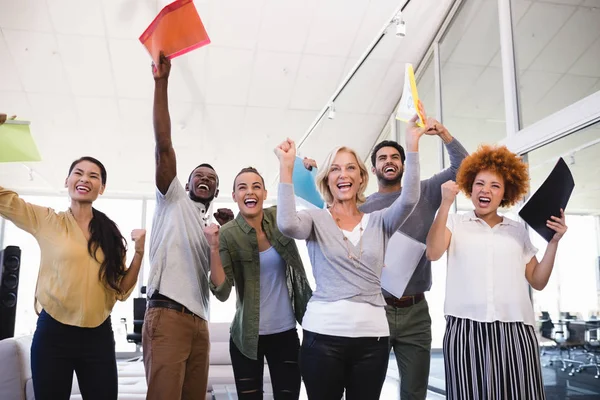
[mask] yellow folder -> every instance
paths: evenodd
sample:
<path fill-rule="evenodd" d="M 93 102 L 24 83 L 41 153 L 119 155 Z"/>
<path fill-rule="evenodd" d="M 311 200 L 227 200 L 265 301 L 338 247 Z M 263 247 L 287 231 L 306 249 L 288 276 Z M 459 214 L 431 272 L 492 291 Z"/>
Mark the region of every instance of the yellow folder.
<path fill-rule="evenodd" d="M 7 120 L 4 124 L 0 125 L 0 162 L 14 162 L 41 161 L 41 157 L 30 131 L 30 123 L 27 121 Z"/>

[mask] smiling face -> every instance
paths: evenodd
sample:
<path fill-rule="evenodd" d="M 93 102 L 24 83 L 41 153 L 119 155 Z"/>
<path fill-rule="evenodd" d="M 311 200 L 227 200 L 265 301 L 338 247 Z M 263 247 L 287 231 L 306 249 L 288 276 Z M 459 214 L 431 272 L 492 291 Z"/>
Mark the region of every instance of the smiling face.
<path fill-rule="evenodd" d="M 340 202 L 357 199 L 357 194 L 363 181 L 359 165 L 355 156 L 349 152 L 341 150 L 336 155 L 329 170 L 327 181 L 328 187 L 334 200 Z"/>
<path fill-rule="evenodd" d="M 376 154 L 376 163 L 372 171 L 376 176 L 379 181 L 388 184 L 394 184 L 398 182 L 402 179 L 403 171 L 403 165 L 400 153 L 395 147 L 387 146 L 378 150 Z"/>
<path fill-rule="evenodd" d="M 204 203 L 212 201 L 218 194 L 218 176 L 214 170 L 206 166 L 202 166 L 195 169 L 192 173 L 186 189 L 189 190 L 191 200 L 202 202 Z"/>
<path fill-rule="evenodd" d="M 267 192 L 264 187 L 263 179 L 257 173 L 251 172 L 245 172 L 238 175 L 234 183 L 234 191 L 232 194 L 233 199 L 238 205 L 241 215 L 247 218 L 252 218 L 261 214 L 263 207 L 263 203 L 267 196 Z"/>
<path fill-rule="evenodd" d="M 472 187 L 471 200 L 475 207 L 475 212 L 480 218 L 491 214 L 495 214 L 503 199 L 505 190 L 504 180 L 502 176 L 494 172 L 487 170 L 482 170 L 475 177 Z"/>
<path fill-rule="evenodd" d="M 98 195 L 102 194 L 104 190 L 104 185 L 102 182 L 101 170 L 99 166 L 92 162 L 88 161 L 79 161 L 72 169 L 65 182 L 65 186 L 68 190 L 69 195 L 72 201 L 85 202 L 91 203 L 97 199 Z"/>

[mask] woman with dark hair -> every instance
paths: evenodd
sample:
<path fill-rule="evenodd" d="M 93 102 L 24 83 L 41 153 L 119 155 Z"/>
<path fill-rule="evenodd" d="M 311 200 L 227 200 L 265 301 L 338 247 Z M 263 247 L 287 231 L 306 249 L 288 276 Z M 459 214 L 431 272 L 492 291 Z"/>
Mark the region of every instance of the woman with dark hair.
<path fill-rule="evenodd" d="M 219 233 L 220 264 L 211 270 L 211 290 L 220 301 L 227 301 L 234 285 L 237 293 L 236 311 L 231 328 L 230 353 L 239 399 L 263 399 L 263 378 L 265 357 L 268 363 L 275 399 L 297 400 L 300 394 L 301 378 L 298 362 L 299 342 L 296 325 L 301 322 L 312 292 L 295 241 L 283 235 L 277 227 L 277 207 L 262 208 L 267 195 L 263 178 L 256 169 L 249 167 L 241 170 L 234 180 L 232 197 L 239 207 L 239 213 L 236 218 L 223 226 Z"/>
<path fill-rule="evenodd" d="M 131 235 L 135 245 L 135 255 L 129 268 L 125 268 L 127 245 L 116 224 L 103 213 L 93 208 L 92 204 L 105 189 L 107 173 L 101 162 L 91 157 L 82 157 L 71 164 L 65 183 L 71 202 L 68 211 L 58 213 L 51 209 L 27 203 L 14 192 L 0 186 L 0 215 L 35 237 L 41 249 L 41 259 L 36 290 L 36 311 L 39 315 L 31 350 L 31 365 L 35 399 L 40 400 L 65 400 L 70 398 L 74 371 L 77 375 L 79 386 L 83 399 L 117 399 L 117 375 L 114 338 L 111 324 L 110 315 L 116 300 L 124 301 L 131 293 L 136 283 L 144 252 L 145 230 L 134 230 Z"/>
<path fill-rule="evenodd" d="M 545 398 L 535 326 L 535 318 L 528 287 L 541 291 L 548 283 L 553 267 L 558 243 L 567 230 L 563 209 L 558 217 L 550 215 L 546 225 L 556 232 L 546 248 L 543 258 L 539 261 L 524 224 L 499 215 L 497 208 L 514 205 L 527 193 L 529 184 L 528 167 L 520 158 L 505 147 L 481 146 L 478 151 L 465 158 L 458 171 L 456 183 L 449 181 L 442 185 L 442 203 L 427 238 L 427 258 L 437 260 L 448 250 L 445 311 L 447 321 L 444 342 L 444 353 L 447 399 L 540 400 Z M 471 200 L 475 209 L 465 214 L 447 214 L 459 190 L 463 191 Z"/>

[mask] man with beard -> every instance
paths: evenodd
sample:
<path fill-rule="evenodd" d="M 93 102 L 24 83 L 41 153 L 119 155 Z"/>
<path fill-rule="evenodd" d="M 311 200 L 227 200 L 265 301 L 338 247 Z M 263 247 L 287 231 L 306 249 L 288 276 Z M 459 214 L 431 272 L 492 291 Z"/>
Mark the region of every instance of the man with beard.
<path fill-rule="evenodd" d="M 431 335 L 431 320 L 424 292 L 431 288 L 431 265 L 424 253 L 414 272 L 402 297 L 398 298 L 383 290 L 386 303 L 386 312 L 390 330 L 390 348 L 394 349 L 401 380 L 400 388 L 402 400 L 426 398 L 430 365 Z M 457 171 L 462 161 L 468 154 L 462 145 L 452 137 L 446 128 L 437 121 L 430 119 L 433 128 L 427 134 L 439 136 L 444 143 L 450 158 L 450 167 L 428 179 L 421 181 L 420 199 L 410 216 L 399 230 L 424 244 L 435 215 L 441 203 L 441 185 L 449 180 L 455 180 Z M 378 180 L 378 192 L 372 194 L 360 208 L 362 212 L 368 213 L 389 207 L 401 193 L 405 152 L 401 145 L 394 141 L 386 140 L 376 145 L 371 155 L 372 169 Z"/>
<path fill-rule="evenodd" d="M 209 291 L 208 274 L 212 260 L 219 260 L 218 226 L 210 223 L 208 214 L 211 201 L 217 197 L 219 180 L 214 168 L 208 164 L 201 164 L 192 171 L 184 188 L 177 177 L 176 158 L 171 139 L 171 126 L 168 105 L 167 87 L 171 66 L 170 61 L 161 53 L 159 64 L 152 67 L 155 83 L 153 116 L 156 146 L 156 206 L 150 244 L 150 273 L 148 283 L 148 299 L 142 334 L 145 367 L 148 386 L 147 399 L 204 399 L 206 395 L 209 363 L 209 334 L 208 329 Z M 220 209 L 214 216 L 222 224 L 233 218 L 232 210 Z"/>

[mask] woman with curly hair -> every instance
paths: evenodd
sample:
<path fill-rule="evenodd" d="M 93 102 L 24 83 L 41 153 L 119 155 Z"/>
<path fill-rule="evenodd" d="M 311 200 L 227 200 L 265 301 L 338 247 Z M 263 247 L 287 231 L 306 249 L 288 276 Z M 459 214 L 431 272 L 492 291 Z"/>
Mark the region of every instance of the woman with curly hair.
<path fill-rule="evenodd" d="M 553 268 L 558 242 L 567 230 L 563 209 L 560 218 L 553 216 L 547 222 L 547 226 L 557 232 L 549 243 L 541 262 L 536 257 L 537 249 L 533 246 L 524 225 L 498 214 L 498 208 L 513 205 L 527 193 L 529 179 L 526 164 L 505 147 L 482 146 L 464 160 L 457 174 L 457 183 L 448 180 L 442 187 L 442 203 L 427 238 L 427 258 L 437 260 L 448 250 L 445 311 L 447 322 L 444 340 L 444 352 L 447 399 L 492 399 L 504 400 L 545 399 L 537 340 L 534 328 L 535 318 L 529 295 L 529 285 L 540 291 L 546 286 Z M 459 191 L 463 191 L 473 202 L 475 210 L 465 214 L 447 214 Z"/>

